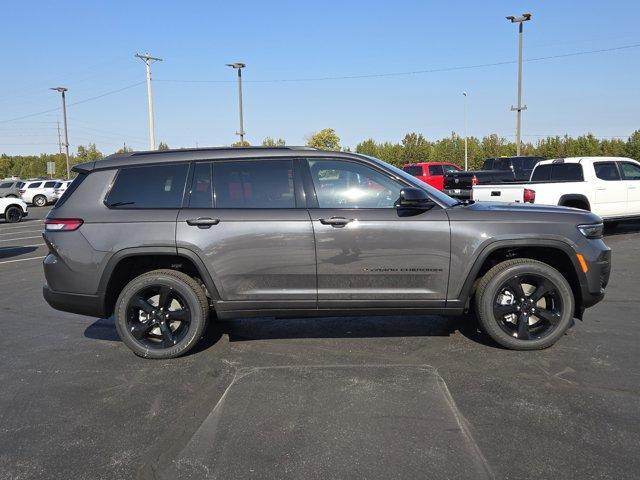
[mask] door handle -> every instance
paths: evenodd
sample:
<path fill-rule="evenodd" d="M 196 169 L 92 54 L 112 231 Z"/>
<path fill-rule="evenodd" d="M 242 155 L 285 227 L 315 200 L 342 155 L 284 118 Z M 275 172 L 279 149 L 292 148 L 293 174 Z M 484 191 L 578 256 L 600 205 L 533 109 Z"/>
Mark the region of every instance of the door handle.
<path fill-rule="evenodd" d="M 332 217 L 328 219 L 320 218 L 319 220 L 321 224 L 326 225 L 330 225 L 334 227 L 342 227 L 353 221 L 353 219 L 349 219 L 342 217 Z"/>
<path fill-rule="evenodd" d="M 186 223 L 191 226 L 196 226 L 199 228 L 209 228 L 213 225 L 217 225 L 221 220 L 208 217 L 200 217 L 198 218 L 186 219 Z"/>

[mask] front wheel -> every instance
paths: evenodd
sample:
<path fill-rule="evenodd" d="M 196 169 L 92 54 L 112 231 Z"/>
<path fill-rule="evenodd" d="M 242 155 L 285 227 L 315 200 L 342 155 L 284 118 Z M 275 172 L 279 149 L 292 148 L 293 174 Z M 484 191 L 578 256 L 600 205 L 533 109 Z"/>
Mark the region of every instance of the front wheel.
<path fill-rule="evenodd" d="M 566 331 L 572 323 L 575 305 L 573 293 L 569 284 L 561 273 L 547 264 L 531 259 L 514 259 L 500 263 L 488 271 L 479 283 L 476 292 L 476 310 L 481 327 L 496 342 L 506 348 L 517 350 L 533 350 L 546 348 L 554 344 Z"/>
<path fill-rule="evenodd" d="M 177 357 L 186 353 L 196 345 L 205 330 L 209 308 L 208 300 L 203 289 L 195 280 L 184 273 L 172 270 L 155 270 L 136 277 L 124 287 L 118 298 L 115 308 L 115 321 L 118 333 L 125 344 L 138 356 L 155 359 L 165 359 Z"/>

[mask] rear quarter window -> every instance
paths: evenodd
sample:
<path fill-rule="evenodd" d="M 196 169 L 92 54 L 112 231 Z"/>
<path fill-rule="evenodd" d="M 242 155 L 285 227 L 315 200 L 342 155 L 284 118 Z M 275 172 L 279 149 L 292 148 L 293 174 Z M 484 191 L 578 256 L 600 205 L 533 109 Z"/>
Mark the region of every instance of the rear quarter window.
<path fill-rule="evenodd" d="M 148 209 L 177 208 L 181 207 L 189 165 L 187 162 L 179 164 L 154 165 L 135 167 L 125 167 L 120 169 L 108 194 L 105 203 L 109 208 L 128 209 Z"/>
<path fill-rule="evenodd" d="M 32 183 L 27 186 L 28 189 L 35 188 L 40 188 L 40 187 L 42 184 L 42 182 L 34 182 L 36 183 Z"/>

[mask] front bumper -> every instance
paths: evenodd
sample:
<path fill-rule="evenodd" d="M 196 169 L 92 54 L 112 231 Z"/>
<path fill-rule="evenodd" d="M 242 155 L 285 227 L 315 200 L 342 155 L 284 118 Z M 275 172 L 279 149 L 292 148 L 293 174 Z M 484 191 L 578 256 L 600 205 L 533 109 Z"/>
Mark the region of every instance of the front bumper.
<path fill-rule="evenodd" d="M 588 269 L 581 280 L 582 305 L 584 309 L 594 305 L 602 300 L 605 295 L 605 289 L 609 281 L 611 270 L 611 251 L 608 247 L 603 250 L 593 259 L 587 261 Z"/>

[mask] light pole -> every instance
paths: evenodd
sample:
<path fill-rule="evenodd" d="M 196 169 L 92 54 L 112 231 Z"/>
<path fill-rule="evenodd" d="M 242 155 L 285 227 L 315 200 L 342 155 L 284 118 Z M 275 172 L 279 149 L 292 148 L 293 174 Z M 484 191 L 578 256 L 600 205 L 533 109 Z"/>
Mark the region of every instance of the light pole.
<path fill-rule="evenodd" d="M 243 126 L 243 113 L 242 90 L 242 77 L 241 73 L 242 69 L 246 66 L 244 63 L 237 62 L 235 63 L 227 64 L 225 65 L 237 70 L 238 86 L 239 109 L 239 113 L 240 131 L 235 133 L 240 136 L 240 144 L 244 146 L 244 138 L 245 132 Z"/>
<path fill-rule="evenodd" d="M 149 146 L 150 150 L 156 150 L 154 117 L 152 88 L 151 79 L 151 64 L 157 61 L 162 61 L 162 58 L 153 57 L 148 53 L 145 54 L 135 54 L 135 57 L 139 58 L 145 63 L 146 67 L 147 97 L 148 95 L 148 115 L 149 137 Z"/>
<path fill-rule="evenodd" d="M 67 179 L 70 179 L 70 170 L 69 153 L 68 130 L 67 124 L 66 103 L 66 97 L 65 93 L 68 89 L 65 87 L 53 87 L 49 89 L 62 93 L 61 94 L 62 100 L 63 113 L 64 135 L 64 143 L 66 160 L 67 174 Z"/>
<path fill-rule="evenodd" d="M 465 167 L 465 171 L 469 170 L 468 169 L 468 151 L 467 128 L 467 92 L 463 91 L 462 93 L 464 97 L 464 153 Z"/>
<path fill-rule="evenodd" d="M 530 20 L 532 15 L 529 13 L 525 13 L 518 17 L 512 16 L 505 17 L 513 23 L 518 23 L 518 71 L 518 102 L 517 107 L 511 107 L 511 111 L 516 111 L 517 115 L 516 120 L 516 139 L 517 155 L 520 156 L 521 152 L 521 114 L 522 110 L 526 110 L 526 106 L 522 106 L 522 52 L 523 30 L 523 23 Z"/>

